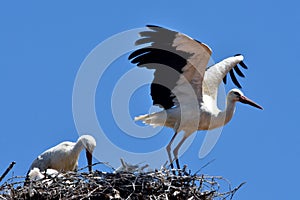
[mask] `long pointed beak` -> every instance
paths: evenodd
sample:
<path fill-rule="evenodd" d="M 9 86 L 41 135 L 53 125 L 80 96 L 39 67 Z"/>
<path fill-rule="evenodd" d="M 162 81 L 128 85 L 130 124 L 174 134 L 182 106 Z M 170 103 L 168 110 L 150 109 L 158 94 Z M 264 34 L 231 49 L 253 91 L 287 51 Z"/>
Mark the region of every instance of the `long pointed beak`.
<path fill-rule="evenodd" d="M 87 149 L 86 152 L 86 156 L 88 164 L 88 169 L 91 174 L 92 171 L 92 153 L 90 153 Z"/>
<path fill-rule="evenodd" d="M 252 106 L 260 109 L 263 110 L 263 107 L 262 107 L 250 99 L 244 96 L 241 96 L 239 99 L 239 100 L 241 103 L 248 104 Z"/>

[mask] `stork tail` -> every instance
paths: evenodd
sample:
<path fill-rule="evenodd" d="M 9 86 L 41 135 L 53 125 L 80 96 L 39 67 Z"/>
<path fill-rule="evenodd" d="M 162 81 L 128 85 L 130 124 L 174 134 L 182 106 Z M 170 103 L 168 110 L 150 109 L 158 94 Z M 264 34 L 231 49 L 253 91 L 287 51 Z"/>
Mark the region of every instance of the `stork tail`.
<path fill-rule="evenodd" d="M 160 126 L 164 126 L 166 118 L 167 117 L 165 111 L 161 111 L 163 112 L 152 113 L 152 114 L 141 115 L 137 117 L 134 118 L 135 121 L 141 121 L 146 124 L 150 125 L 154 127 Z"/>

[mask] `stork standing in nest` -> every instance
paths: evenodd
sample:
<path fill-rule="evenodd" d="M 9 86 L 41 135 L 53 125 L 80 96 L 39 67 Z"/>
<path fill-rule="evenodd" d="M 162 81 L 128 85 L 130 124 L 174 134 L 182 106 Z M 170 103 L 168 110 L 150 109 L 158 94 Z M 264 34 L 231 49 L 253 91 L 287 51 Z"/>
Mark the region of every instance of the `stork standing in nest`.
<path fill-rule="evenodd" d="M 238 89 L 234 89 L 230 90 L 227 96 L 226 106 L 225 110 L 220 110 L 217 106 L 217 96 L 218 88 L 223 79 L 226 84 L 226 75 L 229 73 L 234 84 L 239 88 L 241 87 L 234 73 L 244 78 L 244 75 L 239 68 L 238 65 L 246 69 L 247 67 L 243 61 L 244 57 L 239 54 L 225 59 L 218 63 L 207 68 L 208 63 L 212 52 L 209 46 L 203 43 L 193 39 L 186 35 L 178 32 L 157 26 L 147 25 L 148 30 L 140 32 L 141 38 L 136 41 L 136 45 L 143 45 L 145 46 L 131 53 L 128 59 L 137 66 L 155 70 L 154 75 L 154 79 L 151 85 L 151 96 L 153 101 L 153 105 L 158 105 L 164 109 L 163 111 L 144 115 L 135 118 L 135 120 L 140 120 L 147 124 L 154 126 L 166 126 L 174 129 L 174 135 L 166 148 L 170 163 L 171 168 L 174 168 L 171 153 L 171 146 L 175 138 L 180 131 L 184 131 L 183 137 L 174 149 L 173 154 L 178 169 L 180 169 L 178 158 L 178 152 L 181 146 L 190 135 L 198 130 L 209 130 L 223 126 L 229 122 L 234 114 L 236 102 L 247 104 L 263 110 L 261 106 L 249 99 Z"/>
<path fill-rule="evenodd" d="M 92 170 L 92 154 L 96 145 L 96 141 L 92 136 L 88 135 L 82 135 L 76 142 L 72 142 L 66 141 L 59 144 L 47 150 L 41 154 L 35 159 L 31 165 L 28 173 L 35 168 L 38 168 L 42 172 L 48 169 L 53 169 L 59 171 L 76 171 L 78 166 L 78 160 L 80 152 L 84 149 L 86 150 L 86 155 L 88 164 L 89 172 L 93 171 Z"/>

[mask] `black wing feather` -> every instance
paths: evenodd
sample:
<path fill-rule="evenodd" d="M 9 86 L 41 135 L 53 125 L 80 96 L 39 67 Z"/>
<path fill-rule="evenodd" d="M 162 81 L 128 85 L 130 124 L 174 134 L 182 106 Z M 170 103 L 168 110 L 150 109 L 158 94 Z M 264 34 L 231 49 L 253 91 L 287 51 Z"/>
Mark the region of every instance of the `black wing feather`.
<path fill-rule="evenodd" d="M 223 79 L 223 83 L 226 84 L 227 82 L 227 74 L 226 74 Z"/>
<path fill-rule="evenodd" d="M 235 66 L 234 67 L 235 72 L 239 75 L 239 76 L 244 78 L 245 76 L 240 70 L 237 65 Z"/>
<path fill-rule="evenodd" d="M 248 69 L 248 68 L 244 62 L 242 61 L 239 63 L 244 69 Z"/>
<path fill-rule="evenodd" d="M 173 103 L 174 96 L 171 91 L 175 87 L 183 68 L 187 64 L 187 60 L 192 54 L 181 51 L 176 50 L 172 45 L 173 42 L 176 36 L 177 32 L 162 28 L 158 26 L 152 25 L 146 25 L 150 30 L 140 32 L 141 38 L 136 41 L 136 45 L 149 44 L 149 46 L 139 49 L 131 53 L 128 58 L 134 64 L 140 67 L 145 67 L 151 69 L 155 69 L 154 79 L 151 85 L 151 94 L 153 102 L 153 105 L 159 105 L 166 109 L 170 108 L 174 106 L 174 101 Z"/>
<path fill-rule="evenodd" d="M 229 73 L 231 78 L 233 82 L 238 88 L 242 88 L 237 79 L 235 76 L 234 72 L 232 71 L 234 70 L 230 70 Z"/>

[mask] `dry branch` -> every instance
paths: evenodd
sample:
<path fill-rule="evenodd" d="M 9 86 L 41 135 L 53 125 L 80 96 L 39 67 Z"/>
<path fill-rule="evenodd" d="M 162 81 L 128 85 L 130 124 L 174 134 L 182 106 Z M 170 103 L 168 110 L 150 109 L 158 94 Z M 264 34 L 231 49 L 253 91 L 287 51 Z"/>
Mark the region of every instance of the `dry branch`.
<path fill-rule="evenodd" d="M 1 176 L 0 179 L 0 183 L 2 181 L 4 177 L 5 177 L 15 164 L 17 162 L 12 161 L 14 162 L 11 162 L 9 166 Z"/>

